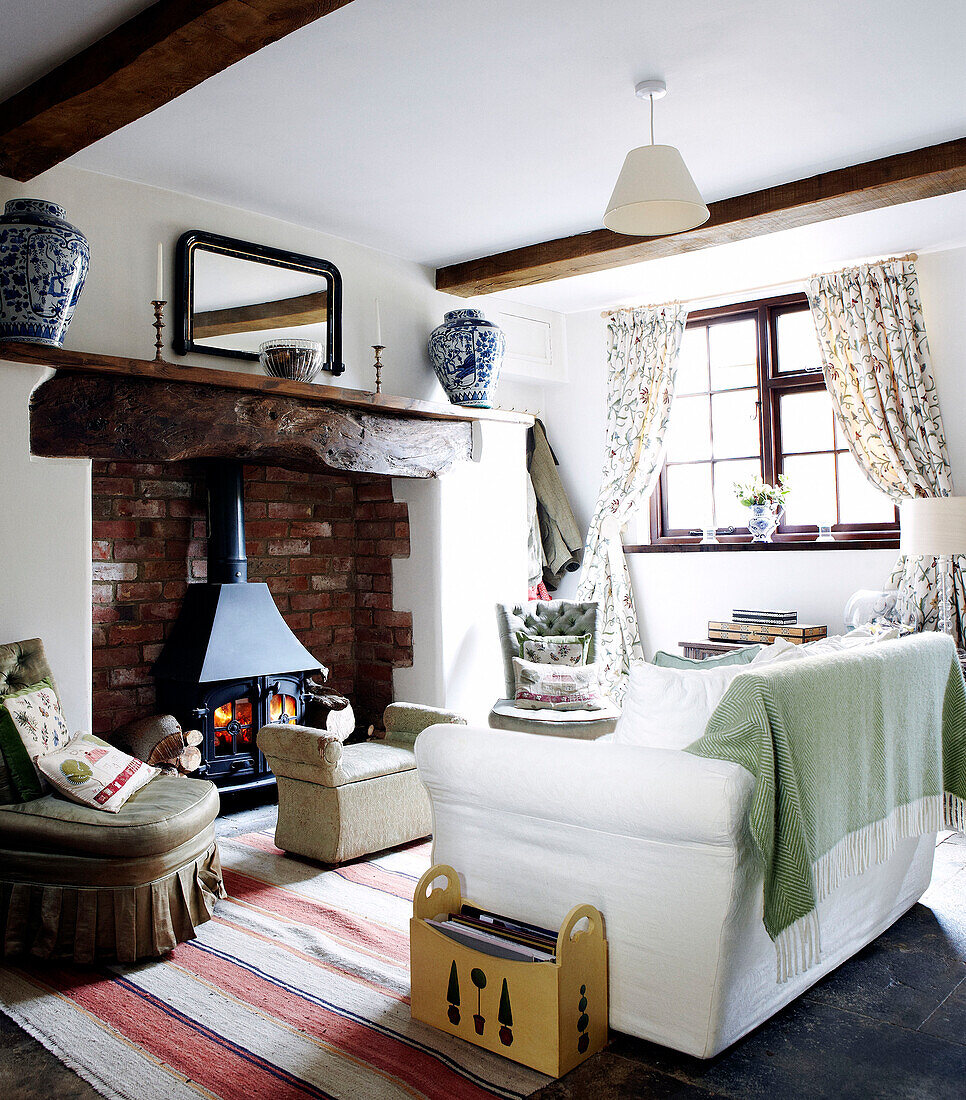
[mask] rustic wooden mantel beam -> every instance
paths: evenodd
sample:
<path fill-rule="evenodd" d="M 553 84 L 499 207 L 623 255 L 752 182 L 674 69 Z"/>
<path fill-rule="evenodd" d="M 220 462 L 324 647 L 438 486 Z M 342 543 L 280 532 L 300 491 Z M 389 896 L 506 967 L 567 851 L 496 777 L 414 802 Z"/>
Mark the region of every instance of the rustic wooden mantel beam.
<path fill-rule="evenodd" d="M 30 408 L 31 454 L 48 457 L 77 457 L 138 462 L 160 462 L 229 457 L 247 462 L 268 463 L 300 469 L 363 473 L 416 478 L 436 477 L 457 461 L 471 459 L 473 426 L 468 421 L 434 420 L 344 406 L 277 394 L 251 392 L 204 382 L 175 382 L 161 378 L 122 376 L 72 371 L 56 373 L 33 392 Z"/>
<path fill-rule="evenodd" d="M 256 51 L 348 4 L 352 0 L 160 0 L 0 105 L 0 173 L 25 182 L 113 132 L 142 117 Z"/>
<path fill-rule="evenodd" d="M 503 291 L 704 249 L 869 210 L 966 190 L 966 137 L 938 145 L 867 162 L 709 204 L 711 218 L 697 229 L 664 237 L 631 237 L 599 229 L 451 265 L 436 271 L 436 289 L 467 297 Z"/>

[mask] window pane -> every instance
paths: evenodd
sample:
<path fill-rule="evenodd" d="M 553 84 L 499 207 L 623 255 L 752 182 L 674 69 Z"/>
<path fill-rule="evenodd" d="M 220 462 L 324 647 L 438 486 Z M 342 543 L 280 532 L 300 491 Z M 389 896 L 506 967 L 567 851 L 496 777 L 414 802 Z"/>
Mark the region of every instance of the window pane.
<path fill-rule="evenodd" d="M 836 523 L 836 510 L 834 456 L 830 454 L 795 456 L 784 459 L 783 465 L 790 487 L 783 523 L 789 525 L 830 525 Z"/>
<path fill-rule="evenodd" d="M 735 526 L 740 528 L 747 525 L 748 509 L 739 503 L 734 492 L 734 482 L 746 482 L 756 476 L 761 476 L 761 464 L 759 458 L 735 461 L 719 462 L 714 463 L 714 484 L 715 518 L 717 527 Z"/>
<path fill-rule="evenodd" d="M 735 458 L 760 455 L 760 444 L 757 414 L 758 389 L 748 389 L 714 394 L 712 398 L 713 454 L 714 458 Z"/>
<path fill-rule="evenodd" d="M 709 325 L 710 365 L 710 377 L 713 390 L 727 389 L 757 385 L 758 336 L 757 323 L 754 319 L 742 320 Z"/>
<path fill-rule="evenodd" d="M 777 370 L 781 373 L 822 370 L 822 363 L 819 345 L 810 311 L 806 310 L 779 314 L 776 319 L 777 327 L 778 359 Z"/>
<path fill-rule="evenodd" d="M 838 458 L 839 466 L 839 504 L 840 512 L 839 523 L 892 523 L 895 518 L 894 505 L 887 495 L 876 489 L 863 474 L 857 463 L 849 453 L 841 453 Z"/>
<path fill-rule="evenodd" d="M 689 530 L 702 528 L 712 523 L 711 463 L 700 463 L 695 465 L 673 466 L 667 467 L 667 505 L 669 526 L 673 529 Z"/>
<path fill-rule="evenodd" d="M 840 421 L 839 417 L 833 413 L 834 425 L 835 450 L 848 449 L 848 443 Z"/>
<path fill-rule="evenodd" d="M 780 399 L 780 419 L 782 454 L 789 454 L 813 451 L 830 450 L 834 448 L 832 407 L 829 393 L 824 389 L 809 392 L 785 394 Z"/>
<path fill-rule="evenodd" d="M 707 392 L 709 387 L 707 344 L 707 330 L 704 326 L 684 330 L 677 369 L 676 394 Z"/>
<path fill-rule="evenodd" d="M 710 416 L 709 399 L 706 395 L 695 397 L 674 397 L 668 430 L 667 462 L 706 460 L 711 457 Z"/>

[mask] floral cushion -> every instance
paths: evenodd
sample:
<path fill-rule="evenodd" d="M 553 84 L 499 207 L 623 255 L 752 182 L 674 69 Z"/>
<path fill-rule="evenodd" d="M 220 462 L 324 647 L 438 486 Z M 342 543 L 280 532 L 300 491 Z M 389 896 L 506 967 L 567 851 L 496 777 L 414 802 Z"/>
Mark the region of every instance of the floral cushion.
<path fill-rule="evenodd" d="M 515 681 L 514 706 L 530 710 L 549 709 L 561 711 L 584 710 L 599 710 L 607 703 L 600 692 L 597 665 L 560 666 L 525 661 L 520 658 L 513 658 Z"/>
<path fill-rule="evenodd" d="M 0 698 L 0 745 L 16 797 L 23 801 L 41 797 L 46 789 L 41 772 L 36 763 L 37 758 L 66 744 L 70 739 L 70 733 L 51 682 L 46 678 L 35 684 Z"/>
<path fill-rule="evenodd" d="M 575 635 L 531 635 L 524 632 L 518 632 L 517 637 L 520 647 L 519 656 L 526 661 L 544 664 L 583 665 L 587 663 L 587 656 L 592 639 L 591 634 Z"/>
<path fill-rule="evenodd" d="M 94 735 L 81 731 L 67 745 L 39 758 L 38 767 L 53 787 L 68 799 L 90 807 L 116 813 L 135 792 L 159 774 L 158 770 L 110 745 Z"/>

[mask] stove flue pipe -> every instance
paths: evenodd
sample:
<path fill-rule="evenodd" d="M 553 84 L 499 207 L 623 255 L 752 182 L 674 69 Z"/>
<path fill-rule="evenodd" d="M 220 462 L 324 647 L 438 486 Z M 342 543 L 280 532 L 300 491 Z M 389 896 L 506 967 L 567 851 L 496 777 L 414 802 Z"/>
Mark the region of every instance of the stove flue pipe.
<path fill-rule="evenodd" d="M 247 582 L 247 562 L 244 523 L 243 465 L 239 461 L 218 459 L 209 461 L 206 468 L 207 500 L 207 583 L 222 584 L 243 584 Z"/>

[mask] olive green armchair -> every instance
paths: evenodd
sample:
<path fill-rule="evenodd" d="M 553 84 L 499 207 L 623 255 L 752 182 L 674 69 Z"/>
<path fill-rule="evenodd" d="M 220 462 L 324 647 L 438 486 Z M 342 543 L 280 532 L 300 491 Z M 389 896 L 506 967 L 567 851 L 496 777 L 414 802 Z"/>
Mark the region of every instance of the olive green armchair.
<path fill-rule="evenodd" d="M 30 954 L 43 958 L 69 957 L 83 964 L 102 958 L 130 962 L 142 957 L 159 956 L 195 934 L 196 927 L 211 918 L 215 899 L 225 896 L 213 827 L 219 808 L 218 793 L 211 782 L 161 775 L 136 792 L 116 815 L 89 808 L 51 794 L 29 801 L 0 803 L 0 955 Z M 29 686 L 51 675 L 40 638 L 0 646 L 0 695 Z M 11 791 L 5 764 L 0 756 L 0 791 Z"/>

